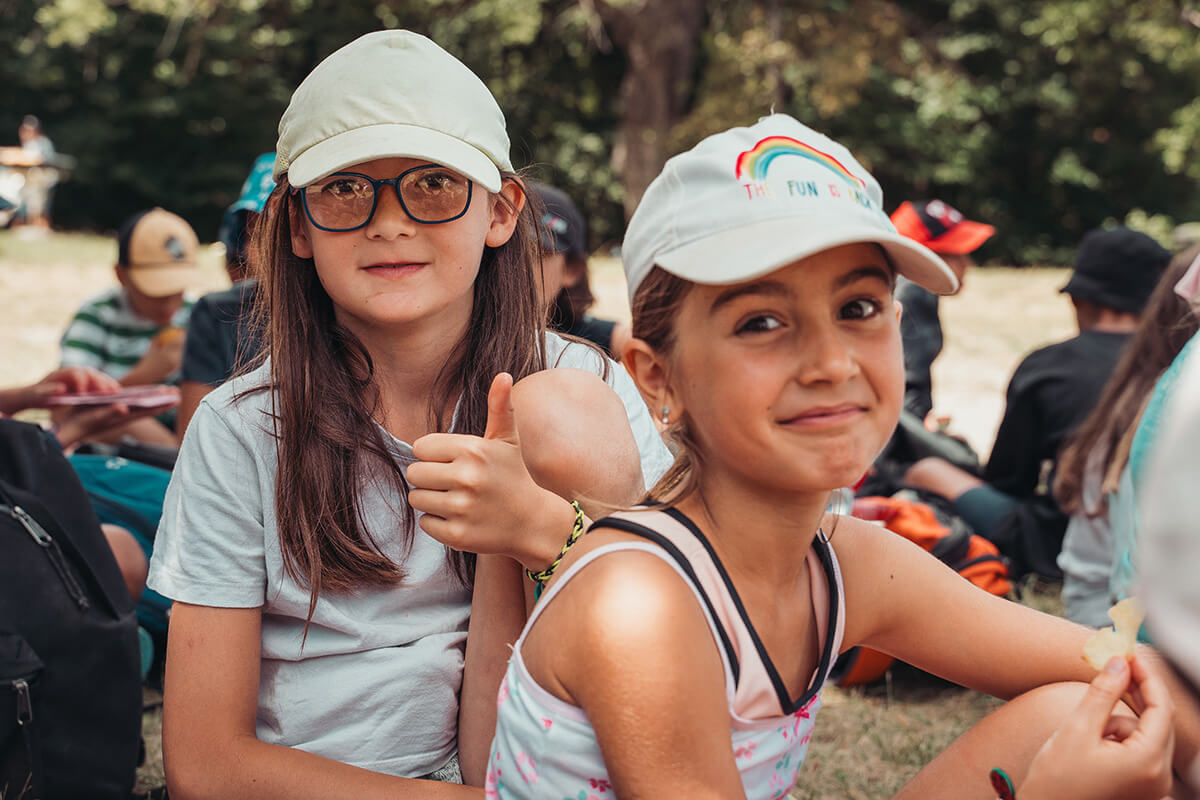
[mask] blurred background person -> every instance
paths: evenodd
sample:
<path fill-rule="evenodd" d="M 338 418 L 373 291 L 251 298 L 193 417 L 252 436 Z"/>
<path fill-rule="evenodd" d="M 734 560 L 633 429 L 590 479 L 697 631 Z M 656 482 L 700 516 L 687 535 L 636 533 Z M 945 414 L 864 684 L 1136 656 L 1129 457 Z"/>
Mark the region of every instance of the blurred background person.
<path fill-rule="evenodd" d="M 621 350 L 631 336 L 628 324 L 596 318 L 586 313 L 594 302 L 588 274 L 587 224 L 582 214 L 565 192 L 544 184 L 529 182 L 527 188 L 537 207 L 536 215 L 539 220 L 539 238 L 542 249 L 542 278 L 540 283 L 541 299 L 548 312 L 547 323 L 554 330 L 591 341 L 617 360 L 621 360 Z"/>
<path fill-rule="evenodd" d="M 87 300 L 75 315 L 61 339 L 61 366 L 89 366 L 117 379 L 124 386 L 177 383 L 183 355 L 186 327 L 194 301 L 185 292 L 200 281 L 196 260 L 198 240 L 193 228 L 179 216 L 158 207 L 137 213 L 124 222 L 118 232 L 118 261 L 114 268 L 118 284 Z M 178 445 L 173 412 L 156 419 L 142 419 L 117 432 L 117 439 L 127 435 L 145 444 Z"/>
<path fill-rule="evenodd" d="M 192 309 L 184 348 L 180 379 L 181 399 L 176 427 L 181 437 L 203 397 L 234 374 L 241 365 L 248 363 L 259 353 L 259 340 L 250 323 L 251 312 L 257 296 L 257 282 L 250 269 L 251 233 L 275 184 L 272 173 L 275 158 L 274 153 L 264 153 L 257 158 L 242 186 L 238 199 L 225 210 L 217 236 L 225 247 L 225 267 L 232 283 L 231 288 L 202 296 Z"/>
<path fill-rule="evenodd" d="M 905 373 L 905 409 L 923 421 L 933 408 L 931 366 L 942 350 L 943 336 L 939 313 L 939 296 L 902 277 L 897 277 L 895 296 L 902 305 L 901 329 L 904 351 Z M 906 201 L 890 216 L 899 233 L 922 244 L 940 256 L 958 277 L 960 292 L 968 268 L 973 262 L 971 255 L 996 232 L 993 226 L 967 219 L 957 210 L 940 199 L 924 201 Z"/>

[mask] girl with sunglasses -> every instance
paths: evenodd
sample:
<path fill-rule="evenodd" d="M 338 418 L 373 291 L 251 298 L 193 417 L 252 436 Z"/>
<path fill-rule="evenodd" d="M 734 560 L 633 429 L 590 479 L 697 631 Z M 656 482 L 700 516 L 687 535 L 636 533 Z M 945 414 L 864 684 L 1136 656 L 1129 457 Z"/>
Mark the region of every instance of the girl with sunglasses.
<path fill-rule="evenodd" d="M 324 60 L 297 89 L 279 125 L 274 190 L 255 234 L 265 353 L 263 364 L 207 395 L 190 424 L 165 505 L 149 584 L 174 600 L 165 675 L 164 760 L 170 791 L 183 797 L 478 797 L 458 781 L 481 784 L 503 666 L 526 613 L 524 566 L 540 571 L 582 527 L 583 510 L 570 499 L 631 502 L 671 460 L 628 376 L 586 346 L 545 333 L 536 291 L 537 243 L 520 179 L 512 173 L 502 112 L 480 79 L 434 43 L 407 31 L 365 35 Z M 479 558 L 449 550 L 469 537 Z"/>

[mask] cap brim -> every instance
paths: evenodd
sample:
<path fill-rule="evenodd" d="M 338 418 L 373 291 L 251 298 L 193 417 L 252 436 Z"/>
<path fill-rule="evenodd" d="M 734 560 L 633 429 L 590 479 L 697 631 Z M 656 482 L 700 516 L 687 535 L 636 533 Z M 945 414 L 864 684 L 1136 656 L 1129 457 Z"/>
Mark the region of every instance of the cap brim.
<path fill-rule="evenodd" d="M 984 244 L 995 232 L 995 228 L 990 225 L 969 220 L 963 220 L 945 234 L 926 243 L 927 247 L 935 252 L 948 255 L 965 255 L 974 251 Z"/>
<path fill-rule="evenodd" d="M 127 267 L 129 279 L 140 292 L 151 297 L 160 297 L 183 293 L 198 283 L 199 275 L 197 268 L 193 265 L 170 264 L 172 265 L 139 265 Z"/>
<path fill-rule="evenodd" d="M 290 163 L 287 173 L 290 184 L 295 187 L 302 187 L 347 167 L 380 158 L 403 157 L 422 159 L 448 167 L 464 175 L 490 192 L 498 192 L 501 185 L 500 169 L 485 153 L 452 136 L 423 127 L 397 124 L 381 124 L 358 128 L 337 134 L 308 148 Z"/>
<path fill-rule="evenodd" d="M 797 222 L 790 218 L 778 218 L 719 232 L 658 255 L 654 262 L 669 272 L 690 281 L 708 284 L 729 284 L 751 280 L 830 248 L 857 243 L 875 243 L 884 248 L 897 272 L 917 284 L 937 294 L 953 294 L 959 287 L 958 279 L 941 258 L 927 248 L 901 234 L 864 226 L 848 226 L 831 222 L 825 236 L 797 235 Z M 736 272 L 730 265 L 738 265 Z M 748 247 L 747 242 L 758 243 Z"/>

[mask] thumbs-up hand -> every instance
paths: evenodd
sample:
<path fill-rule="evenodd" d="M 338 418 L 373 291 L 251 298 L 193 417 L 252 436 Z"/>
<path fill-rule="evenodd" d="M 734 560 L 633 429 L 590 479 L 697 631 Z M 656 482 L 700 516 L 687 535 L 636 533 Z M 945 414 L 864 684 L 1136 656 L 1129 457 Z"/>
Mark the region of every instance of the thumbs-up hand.
<path fill-rule="evenodd" d="M 424 514 L 419 525 L 427 533 L 450 548 L 484 554 L 504 554 L 526 562 L 522 540 L 536 528 L 549 524 L 564 537 L 572 521 L 571 509 L 563 499 L 536 484 L 524 462 L 512 397 L 513 381 L 509 373 L 497 374 L 488 394 L 488 417 L 484 435 L 440 433 L 424 435 L 412 445 L 417 462 L 407 468 L 410 505 Z"/>

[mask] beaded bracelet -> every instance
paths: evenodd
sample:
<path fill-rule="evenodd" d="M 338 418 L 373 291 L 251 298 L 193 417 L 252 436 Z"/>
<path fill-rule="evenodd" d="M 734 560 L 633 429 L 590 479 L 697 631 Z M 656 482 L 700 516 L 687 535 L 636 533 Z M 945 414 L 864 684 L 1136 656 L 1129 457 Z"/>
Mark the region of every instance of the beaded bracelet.
<path fill-rule="evenodd" d="M 573 500 L 570 504 L 576 513 L 573 528 L 559 554 L 548 567 L 538 572 L 534 572 L 528 569 L 525 570 L 528 577 L 540 588 L 553 574 L 567 552 L 578 540 L 582 536 L 584 525 L 584 514 L 578 502 Z"/>

